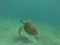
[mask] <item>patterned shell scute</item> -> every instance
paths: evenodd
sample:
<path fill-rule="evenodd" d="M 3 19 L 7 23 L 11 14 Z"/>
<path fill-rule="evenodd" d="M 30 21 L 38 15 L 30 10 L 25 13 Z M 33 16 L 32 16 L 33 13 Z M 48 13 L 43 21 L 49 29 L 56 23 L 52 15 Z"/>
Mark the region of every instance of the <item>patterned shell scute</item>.
<path fill-rule="evenodd" d="M 35 28 L 32 24 L 33 23 L 27 22 L 24 24 L 24 29 L 28 34 L 35 35 L 37 34 L 37 30 Z"/>

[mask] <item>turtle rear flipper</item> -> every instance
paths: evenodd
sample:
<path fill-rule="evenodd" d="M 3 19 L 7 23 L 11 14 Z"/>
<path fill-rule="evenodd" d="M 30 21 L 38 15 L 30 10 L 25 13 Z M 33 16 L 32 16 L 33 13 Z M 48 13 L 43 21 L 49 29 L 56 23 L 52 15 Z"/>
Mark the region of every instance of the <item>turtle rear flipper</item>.
<path fill-rule="evenodd" d="M 34 35 L 35 39 L 38 40 L 39 39 L 39 35 Z"/>

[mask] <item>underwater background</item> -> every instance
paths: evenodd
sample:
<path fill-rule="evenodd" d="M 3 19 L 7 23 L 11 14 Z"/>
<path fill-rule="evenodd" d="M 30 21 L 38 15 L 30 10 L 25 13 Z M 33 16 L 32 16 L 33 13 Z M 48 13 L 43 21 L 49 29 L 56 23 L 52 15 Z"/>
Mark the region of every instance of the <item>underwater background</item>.
<path fill-rule="evenodd" d="M 0 45 L 60 45 L 60 0 L 0 0 Z M 23 29 L 22 34 L 22 36 L 20 37 L 18 37 L 18 29 L 22 26 L 22 22 L 21 24 L 20 21 L 22 18 L 24 21 L 31 20 L 31 22 L 35 25 L 38 30 L 39 34 L 39 40 L 36 40 L 33 36 L 26 34 L 26 33 Z"/>

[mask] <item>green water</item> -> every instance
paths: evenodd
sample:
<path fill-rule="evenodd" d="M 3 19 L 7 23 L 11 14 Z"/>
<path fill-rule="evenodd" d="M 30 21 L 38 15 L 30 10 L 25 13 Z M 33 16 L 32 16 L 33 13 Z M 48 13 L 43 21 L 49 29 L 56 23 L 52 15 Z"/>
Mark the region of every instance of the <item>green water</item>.
<path fill-rule="evenodd" d="M 60 0 L 0 0 L 0 45 L 60 45 Z M 37 40 L 32 36 L 27 34 L 24 30 L 22 32 L 20 37 L 18 37 L 18 29 L 22 26 L 24 26 L 20 23 L 20 19 L 22 19 L 26 21 L 29 20 L 31 20 L 34 25 L 35 25 L 38 30 L 39 34 L 39 39 Z"/>

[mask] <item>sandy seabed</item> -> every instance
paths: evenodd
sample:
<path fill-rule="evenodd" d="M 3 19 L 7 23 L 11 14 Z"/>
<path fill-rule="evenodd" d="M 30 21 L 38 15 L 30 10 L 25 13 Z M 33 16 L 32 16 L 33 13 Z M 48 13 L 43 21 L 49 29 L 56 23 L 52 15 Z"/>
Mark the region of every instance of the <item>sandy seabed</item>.
<path fill-rule="evenodd" d="M 19 22 L 9 21 L 4 21 L 6 22 L 2 21 L 0 23 L 0 45 L 60 45 L 60 29 L 56 28 L 57 27 L 52 27 L 48 25 L 40 23 L 36 23 L 36 28 L 37 26 L 39 33 L 40 31 L 39 40 L 38 38 L 37 42 L 33 36 L 30 36 L 24 32 L 24 29 L 21 34 L 22 34 L 19 38 L 18 35 L 18 28 L 22 26 L 21 25 Z"/>

